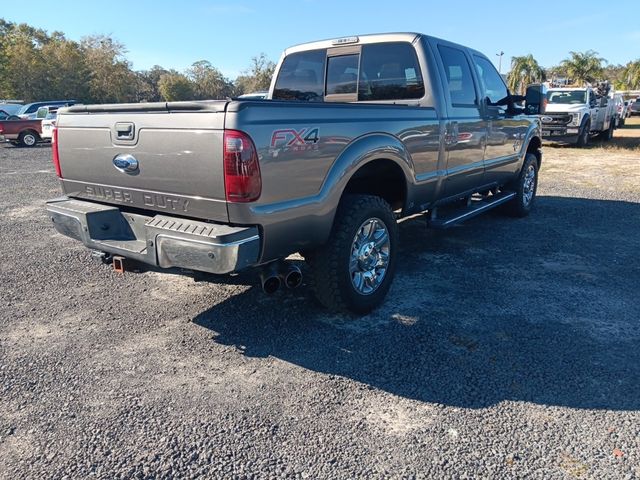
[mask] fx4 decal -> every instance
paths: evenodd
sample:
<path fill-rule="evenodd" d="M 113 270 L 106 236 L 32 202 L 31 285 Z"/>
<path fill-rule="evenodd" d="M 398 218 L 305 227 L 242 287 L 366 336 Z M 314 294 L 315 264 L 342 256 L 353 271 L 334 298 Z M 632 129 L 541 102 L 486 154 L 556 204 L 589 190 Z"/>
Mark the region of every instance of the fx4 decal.
<path fill-rule="evenodd" d="M 291 129 L 281 129 L 273 131 L 271 139 L 271 148 L 281 148 L 294 151 L 316 150 L 319 148 L 318 143 L 320 139 L 319 132 L 319 128 L 315 127 L 306 127 L 299 130 Z"/>

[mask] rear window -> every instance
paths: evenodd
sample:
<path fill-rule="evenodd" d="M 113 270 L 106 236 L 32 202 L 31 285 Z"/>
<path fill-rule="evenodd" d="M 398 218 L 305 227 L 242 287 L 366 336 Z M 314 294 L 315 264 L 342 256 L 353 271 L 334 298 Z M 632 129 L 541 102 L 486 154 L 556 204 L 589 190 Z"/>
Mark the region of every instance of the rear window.
<path fill-rule="evenodd" d="M 424 85 L 416 54 L 412 44 L 400 42 L 363 45 L 358 88 L 358 100 L 366 101 L 377 100 L 390 100 L 417 99 L 423 97 L 425 93 Z"/>
<path fill-rule="evenodd" d="M 358 80 L 358 71 L 359 57 L 356 53 L 349 55 L 345 55 L 329 57 L 327 61 L 327 84 L 326 95 L 337 94 L 354 94 L 357 92 Z"/>
<path fill-rule="evenodd" d="M 280 70 L 273 94 L 273 99 L 284 100 L 322 101 L 324 92 L 324 72 L 325 66 L 326 50 L 317 50 L 294 53 L 287 55 Z"/>

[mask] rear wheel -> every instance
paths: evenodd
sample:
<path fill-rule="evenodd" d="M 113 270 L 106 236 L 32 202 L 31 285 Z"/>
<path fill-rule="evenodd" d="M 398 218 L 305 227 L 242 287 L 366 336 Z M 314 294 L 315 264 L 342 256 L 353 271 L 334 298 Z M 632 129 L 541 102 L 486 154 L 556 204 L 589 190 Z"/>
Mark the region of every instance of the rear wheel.
<path fill-rule="evenodd" d="M 32 147 L 36 145 L 38 139 L 37 134 L 31 131 L 25 131 L 27 132 L 22 132 L 19 136 L 19 145 L 23 147 Z"/>
<path fill-rule="evenodd" d="M 610 122 L 609 128 L 600 134 L 600 138 L 604 141 L 609 141 L 613 138 L 615 126 L 615 121 L 612 119 Z"/>
<path fill-rule="evenodd" d="M 307 254 L 305 258 L 311 269 L 311 281 L 317 299 L 327 308 L 338 311 L 349 311 L 362 314 L 371 311 L 383 301 L 391 284 L 395 272 L 398 237 L 398 229 L 394 214 L 388 203 L 379 197 L 368 195 L 347 195 L 341 201 L 328 242 L 322 247 Z"/>
<path fill-rule="evenodd" d="M 505 205 L 509 214 L 516 217 L 524 217 L 528 215 L 533 205 L 537 189 L 538 177 L 538 162 L 536 156 L 531 153 L 527 153 L 522 169 L 518 178 L 506 186 L 507 190 L 515 191 L 516 197 Z"/>

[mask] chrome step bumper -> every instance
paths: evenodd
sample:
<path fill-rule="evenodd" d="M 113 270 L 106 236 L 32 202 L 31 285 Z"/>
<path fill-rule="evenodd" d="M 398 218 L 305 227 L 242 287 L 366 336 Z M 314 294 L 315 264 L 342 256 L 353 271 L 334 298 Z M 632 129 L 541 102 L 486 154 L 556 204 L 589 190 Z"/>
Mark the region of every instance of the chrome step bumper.
<path fill-rule="evenodd" d="M 161 215 L 146 215 L 123 212 L 117 207 L 63 197 L 47 201 L 47 213 L 59 233 L 82 242 L 89 248 L 114 254 L 164 268 L 178 267 L 218 274 L 235 272 L 257 263 L 260 253 L 260 238 L 257 226 L 235 227 Z"/>

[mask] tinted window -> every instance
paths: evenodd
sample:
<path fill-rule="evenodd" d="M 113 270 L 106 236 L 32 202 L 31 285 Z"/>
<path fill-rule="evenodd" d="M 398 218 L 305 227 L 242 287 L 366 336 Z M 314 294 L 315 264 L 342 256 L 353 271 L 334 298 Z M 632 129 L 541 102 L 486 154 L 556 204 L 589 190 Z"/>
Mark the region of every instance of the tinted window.
<path fill-rule="evenodd" d="M 344 55 L 342 56 L 329 57 L 327 61 L 327 83 L 326 94 L 355 94 L 357 91 L 358 77 L 358 69 L 359 55 Z"/>
<path fill-rule="evenodd" d="M 323 101 L 324 79 L 324 70 L 326 50 L 315 50 L 306 52 L 292 53 L 286 57 L 280 70 L 274 91 L 273 98 L 280 100 L 292 100 Z"/>
<path fill-rule="evenodd" d="M 476 107 L 476 95 L 471 70 L 467 59 L 463 51 L 458 49 L 439 44 L 438 48 L 444 67 L 447 80 L 447 85 L 453 107 Z"/>
<path fill-rule="evenodd" d="M 385 43 L 366 45 L 362 46 L 362 53 L 358 93 L 358 100 L 393 100 L 422 98 L 425 92 L 423 81 L 414 48 L 410 43 Z"/>
<path fill-rule="evenodd" d="M 483 85 L 484 94 L 489 98 L 491 103 L 496 103 L 504 99 L 508 96 L 508 90 L 501 77 L 491 62 L 490 62 L 485 58 L 474 55 L 478 75 Z"/>

